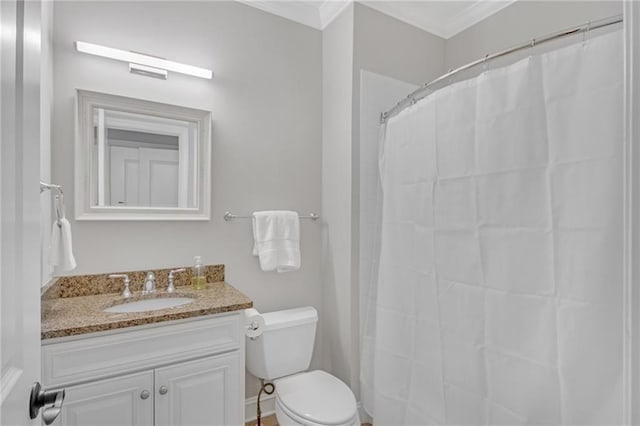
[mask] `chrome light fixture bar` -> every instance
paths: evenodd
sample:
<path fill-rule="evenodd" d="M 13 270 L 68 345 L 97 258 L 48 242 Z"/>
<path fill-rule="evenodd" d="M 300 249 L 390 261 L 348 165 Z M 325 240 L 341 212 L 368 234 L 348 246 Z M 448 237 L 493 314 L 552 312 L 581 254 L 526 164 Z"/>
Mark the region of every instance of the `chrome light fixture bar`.
<path fill-rule="evenodd" d="M 130 73 L 138 74 L 141 75 L 166 80 L 168 77 L 168 71 L 166 70 L 133 63 L 129 63 L 129 69 Z"/>
<path fill-rule="evenodd" d="M 161 58 L 99 45 L 81 41 L 75 41 L 77 51 L 80 52 L 122 61 L 130 63 L 130 65 L 138 65 L 138 67 L 130 67 L 130 71 L 145 75 L 158 74 L 153 76 L 159 78 L 167 78 L 162 76 L 163 72 L 171 71 L 207 79 L 212 79 L 213 75 L 212 71 L 207 69 L 180 63 Z M 140 69 L 144 67 L 148 67 L 145 69 Z"/>

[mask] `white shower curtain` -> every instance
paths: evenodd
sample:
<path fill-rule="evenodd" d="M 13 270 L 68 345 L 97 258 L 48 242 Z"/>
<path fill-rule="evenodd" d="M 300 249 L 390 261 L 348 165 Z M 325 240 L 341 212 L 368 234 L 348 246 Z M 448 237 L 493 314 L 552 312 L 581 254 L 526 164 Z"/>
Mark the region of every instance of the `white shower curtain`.
<path fill-rule="evenodd" d="M 437 91 L 388 121 L 381 151 L 381 178 L 383 190 L 380 267 L 377 285 L 372 295 L 363 347 L 362 390 L 365 409 L 374 416 L 375 425 L 616 425 L 622 422 L 622 221 L 623 42 L 620 30 L 493 70 Z"/>

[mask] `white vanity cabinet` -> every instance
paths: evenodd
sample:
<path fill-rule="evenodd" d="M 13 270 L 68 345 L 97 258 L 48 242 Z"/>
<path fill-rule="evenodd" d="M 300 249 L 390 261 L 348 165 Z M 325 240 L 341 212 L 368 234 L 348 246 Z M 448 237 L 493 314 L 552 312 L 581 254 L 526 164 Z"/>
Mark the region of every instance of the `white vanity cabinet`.
<path fill-rule="evenodd" d="M 66 388 L 66 396 L 61 414 L 54 424 L 58 426 L 148 426 L 244 425 L 244 343 L 240 313 L 230 313 L 189 320 L 173 321 L 144 326 L 131 327 L 105 333 L 96 333 L 82 337 L 44 340 L 42 348 L 44 386 L 51 389 Z"/>
<path fill-rule="evenodd" d="M 228 395 L 237 395 L 240 387 L 237 379 L 240 369 L 244 369 L 244 362 L 240 367 L 237 353 L 221 355 L 159 368 L 155 370 L 155 426 L 196 425 L 213 425 L 244 424 L 244 418 L 238 419 L 238 404 L 231 401 Z M 235 412 L 231 411 L 235 406 Z"/>
<path fill-rule="evenodd" d="M 138 373 L 66 387 L 66 395 L 63 409 L 53 425 L 82 426 L 115 426 L 152 426 L 154 422 L 154 402 L 152 396 L 154 379 L 152 370 Z"/>

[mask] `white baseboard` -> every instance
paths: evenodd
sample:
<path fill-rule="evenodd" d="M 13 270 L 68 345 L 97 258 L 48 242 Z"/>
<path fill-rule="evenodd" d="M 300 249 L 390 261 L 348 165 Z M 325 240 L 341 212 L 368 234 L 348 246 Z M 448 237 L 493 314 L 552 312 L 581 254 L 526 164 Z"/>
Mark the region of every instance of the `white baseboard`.
<path fill-rule="evenodd" d="M 245 422 L 255 421 L 257 418 L 257 396 L 245 399 Z M 261 399 L 261 409 L 263 417 L 269 416 L 275 414 L 275 395 L 265 395 Z M 363 408 L 361 402 L 357 402 L 357 406 L 361 423 L 372 423 L 372 419 Z"/>
<path fill-rule="evenodd" d="M 275 394 L 270 395 L 264 394 L 261 398 L 261 411 L 263 417 L 269 416 L 275 414 Z M 257 419 L 257 396 L 246 398 L 245 405 L 245 422 L 254 421 Z"/>

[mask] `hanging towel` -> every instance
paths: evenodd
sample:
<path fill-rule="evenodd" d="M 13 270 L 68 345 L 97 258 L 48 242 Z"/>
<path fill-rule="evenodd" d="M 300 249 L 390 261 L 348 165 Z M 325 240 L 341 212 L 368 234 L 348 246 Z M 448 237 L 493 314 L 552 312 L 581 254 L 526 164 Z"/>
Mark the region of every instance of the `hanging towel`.
<path fill-rule="evenodd" d="M 286 272 L 298 270 L 300 266 L 300 230 L 298 213 L 293 211 L 262 211 L 253 213 L 252 217 L 254 241 L 253 255 L 259 257 L 260 264 L 262 271 L 269 271 Z"/>
<path fill-rule="evenodd" d="M 63 196 L 60 194 L 55 197 L 55 204 L 56 220 L 53 224 L 52 229 L 49 257 L 49 264 L 59 267 L 63 271 L 69 271 L 75 269 L 76 265 L 76 261 L 73 254 L 71 229 L 69 221 L 65 218 L 65 213 Z"/>

